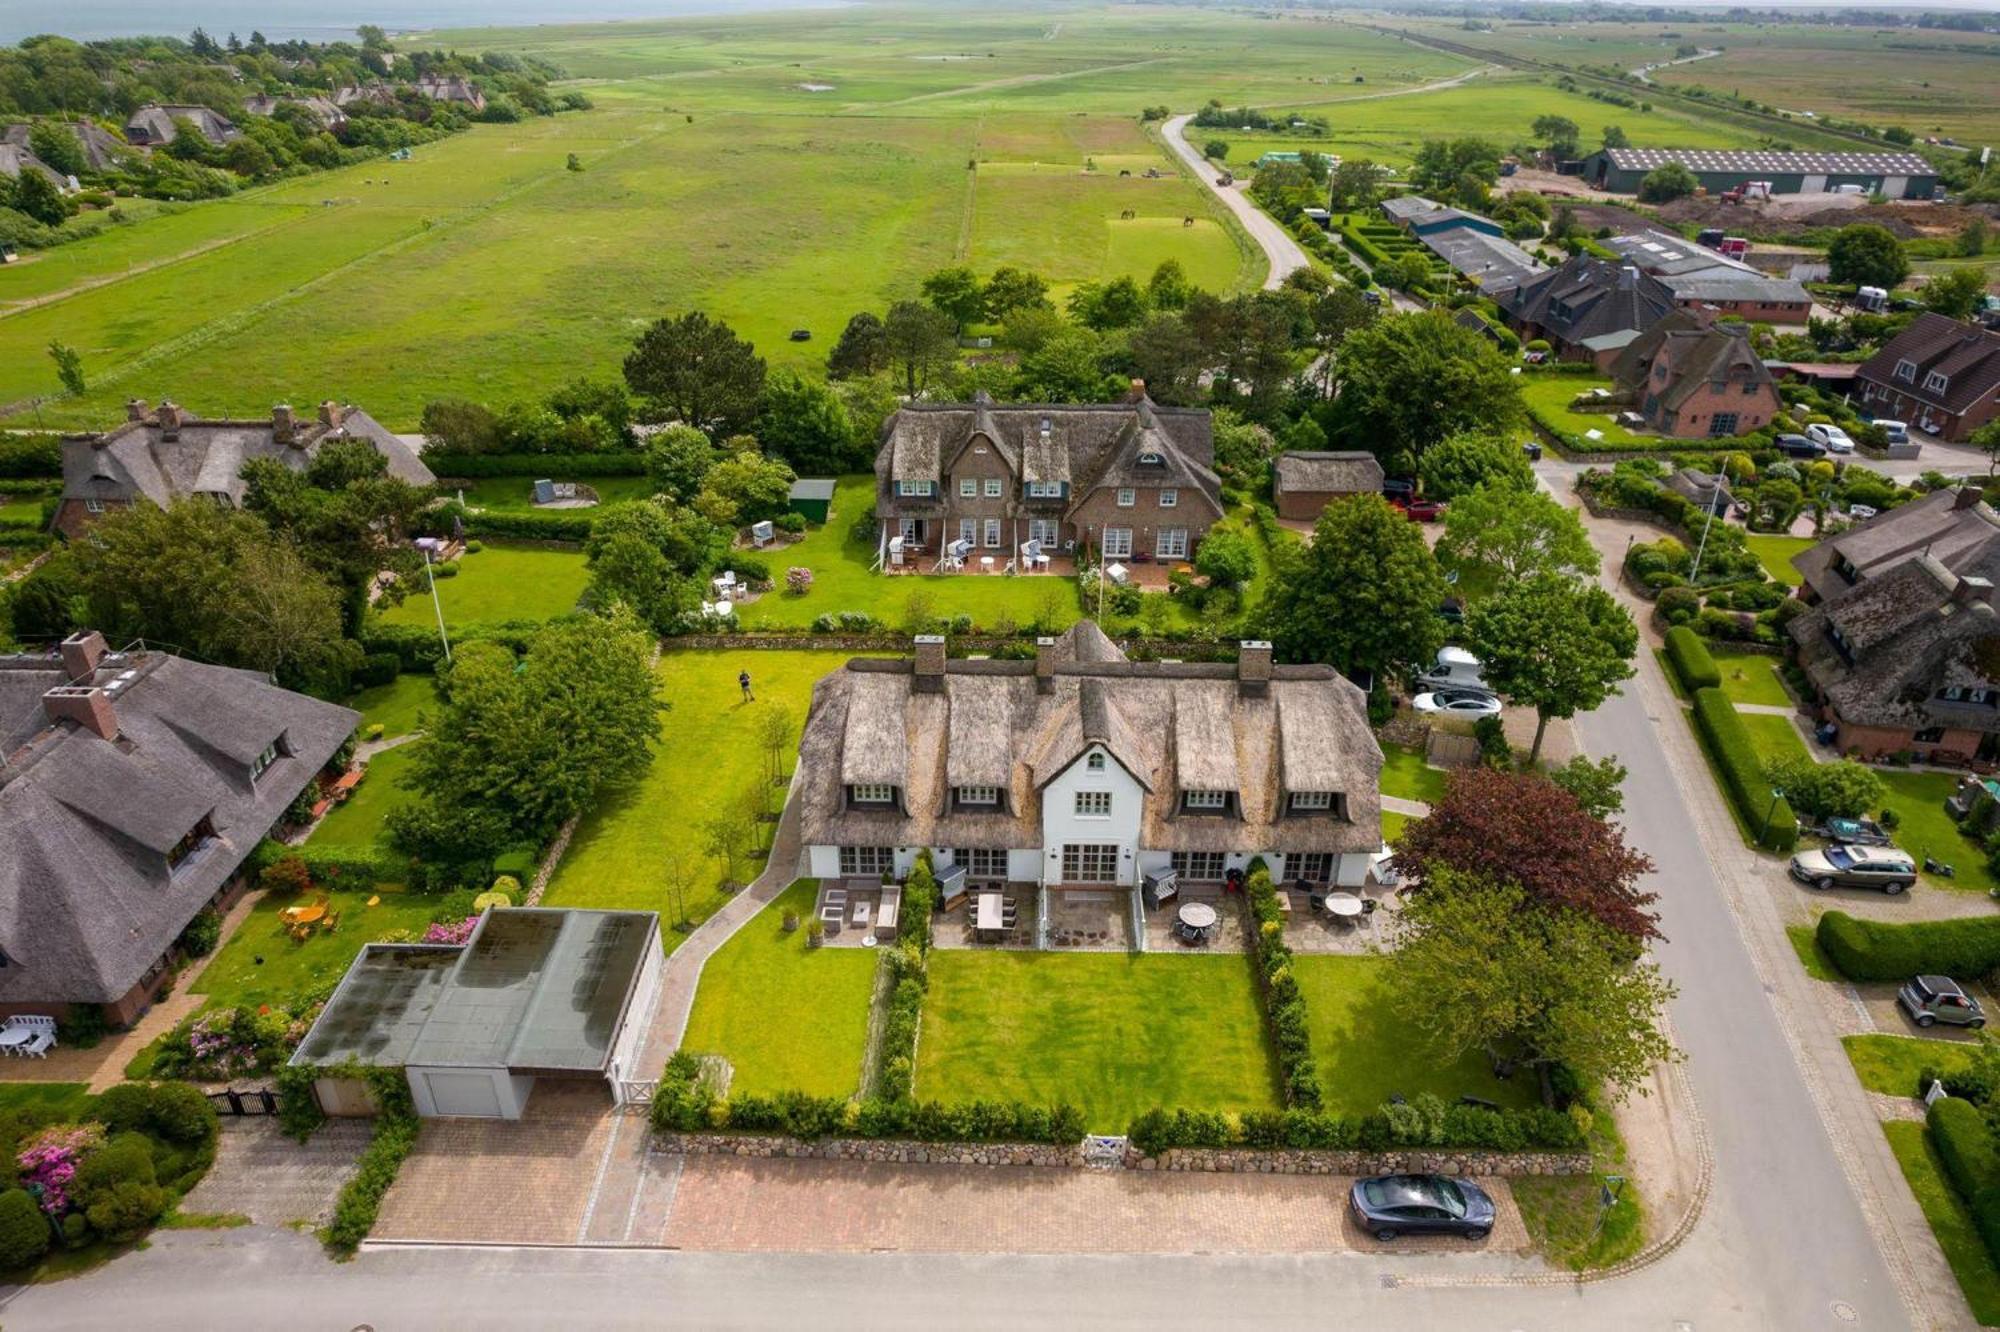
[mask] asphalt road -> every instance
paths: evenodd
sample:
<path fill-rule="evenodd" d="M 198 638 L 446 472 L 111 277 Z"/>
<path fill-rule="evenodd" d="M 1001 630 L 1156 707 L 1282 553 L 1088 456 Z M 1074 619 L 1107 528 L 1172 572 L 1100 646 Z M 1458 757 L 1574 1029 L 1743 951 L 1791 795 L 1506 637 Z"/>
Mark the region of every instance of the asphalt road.
<path fill-rule="evenodd" d="M 1239 190 L 1218 185 L 1215 179 L 1220 168 L 1208 162 L 1184 138 L 1184 129 L 1192 119 L 1192 115 L 1180 115 L 1164 122 L 1163 131 L 1167 144 L 1184 162 L 1203 186 L 1229 209 L 1268 257 L 1269 273 L 1263 285 L 1267 289 L 1276 289 L 1288 274 L 1309 264 L 1304 251 L 1286 231 Z"/>

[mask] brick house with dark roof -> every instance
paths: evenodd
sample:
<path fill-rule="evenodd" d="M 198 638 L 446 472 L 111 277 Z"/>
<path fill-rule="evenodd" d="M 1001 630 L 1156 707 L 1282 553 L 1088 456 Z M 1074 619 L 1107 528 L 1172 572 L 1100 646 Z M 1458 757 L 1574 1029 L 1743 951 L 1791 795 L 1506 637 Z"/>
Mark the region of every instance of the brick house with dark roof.
<path fill-rule="evenodd" d="M 1731 437 L 1750 433 L 1769 423 L 1782 407 L 1773 378 L 1749 344 L 1747 332 L 1739 326 L 1709 326 L 1690 311 L 1677 311 L 1625 347 L 1612 366 L 1612 376 L 1619 388 L 1629 394 L 1650 428 L 1673 437 Z"/>
<path fill-rule="evenodd" d="M 1661 281 L 1636 268 L 1580 254 L 1553 270 L 1523 279 L 1518 286 L 1494 293 L 1494 299 L 1523 341 L 1546 339 L 1558 360 L 1591 361 L 1601 369 L 1608 369 L 1622 350 L 1676 309 L 1674 297 Z"/>
<path fill-rule="evenodd" d="M 1224 515 L 1208 411 L 1155 406 L 1137 383 L 1133 398 L 1122 403 L 1082 405 L 997 404 L 983 391 L 963 404 L 911 404 L 895 412 L 885 425 L 876 461 L 878 519 L 882 551 L 900 537 L 902 550 L 935 558 L 948 543 L 966 541 L 972 557 L 992 556 L 1001 564 L 1014 560 L 1031 540 L 1051 556 L 1085 546 L 1109 560 L 1183 560 L 1189 558 L 1210 526 Z"/>
<path fill-rule="evenodd" d="M 98 1006 L 113 1025 L 127 1025 L 144 1012 L 172 971 L 180 934 L 203 907 L 226 908 L 247 886 L 243 862 L 355 730 L 358 713 L 278 687 L 260 673 L 195 662 L 143 649 L 111 653 L 101 634 L 76 633 L 52 653 L 0 657 L 0 975 L 0 1014 L 43 1013 L 61 1016 L 77 1006 Z"/>
<path fill-rule="evenodd" d="M 1900 420 L 1950 442 L 1964 442 L 1973 432 L 2000 414 L 2000 334 L 1925 311 L 1860 367 L 1855 376 L 1864 415 Z"/>

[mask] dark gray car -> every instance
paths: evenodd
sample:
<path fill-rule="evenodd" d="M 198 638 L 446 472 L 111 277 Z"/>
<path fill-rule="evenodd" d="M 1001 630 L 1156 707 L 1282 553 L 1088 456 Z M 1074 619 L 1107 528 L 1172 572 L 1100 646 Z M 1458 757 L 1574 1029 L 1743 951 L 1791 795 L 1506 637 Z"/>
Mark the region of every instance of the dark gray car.
<path fill-rule="evenodd" d="M 1351 1205 L 1360 1226 L 1379 1240 L 1389 1240 L 1406 1233 L 1448 1233 L 1479 1241 L 1489 1236 L 1495 1217 L 1495 1207 L 1489 1196 L 1470 1179 L 1424 1174 L 1405 1174 L 1357 1179 L 1351 1191 Z"/>

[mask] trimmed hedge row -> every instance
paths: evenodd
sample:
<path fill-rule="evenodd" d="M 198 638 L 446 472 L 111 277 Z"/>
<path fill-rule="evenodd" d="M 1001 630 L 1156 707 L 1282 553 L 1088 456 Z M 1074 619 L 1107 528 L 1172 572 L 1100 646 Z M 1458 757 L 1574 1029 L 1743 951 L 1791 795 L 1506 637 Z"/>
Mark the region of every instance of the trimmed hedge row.
<path fill-rule="evenodd" d="M 366 654 L 395 654 L 404 673 L 432 674 L 443 657 L 443 648 L 435 629 L 427 625 L 385 624 L 376 619 L 366 625 L 359 640 Z M 517 653 L 524 652 L 529 641 L 547 622 L 541 621 L 507 621 L 452 626 L 450 634 L 453 645 L 476 641 L 489 641 L 501 643 Z"/>
<path fill-rule="evenodd" d="M 1830 911 L 1821 916 L 1816 927 L 1816 940 L 1834 965 L 1850 980 L 1901 982 L 1919 974 L 1941 974 L 1967 978 L 1982 976 L 2000 967 L 2000 916 L 1890 924 L 1857 918 L 1840 911 Z"/>
<path fill-rule="evenodd" d="M 931 866 L 929 850 L 920 853 L 905 883 L 902 913 L 909 923 L 907 936 L 885 955 L 883 964 L 891 968 L 895 981 L 882 1034 L 874 1093 L 882 1100 L 904 1103 L 912 1100 L 916 1051 L 923 1001 L 927 985 L 927 962 L 932 914 L 938 892 Z"/>
<path fill-rule="evenodd" d="M 316 886 L 341 889 L 373 887 L 382 883 L 400 882 L 407 871 L 407 860 L 385 851 L 350 846 L 318 845 L 310 841 L 293 847 L 269 838 L 257 845 L 245 863 L 245 871 L 256 876 L 280 859 L 295 858 L 305 865 Z"/>
<path fill-rule="evenodd" d="M 1694 691 L 1694 717 L 1696 727 L 1723 778 L 1725 786 L 1742 819 L 1759 845 L 1781 854 L 1789 854 L 1797 845 L 1796 817 L 1788 801 L 1781 796 L 1775 799 L 1761 762 L 1732 702 L 1718 687 L 1704 687 Z"/>
<path fill-rule="evenodd" d="M 360 1158 L 357 1171 L 339 1193 L 332 1220 L 324 1232 L 324 1242 L 331 1251 L 344 1256 L 352 1254 L 371 1231 L 384 1196 L 395 1181 L 404 1160 L 415 1145 L 421 1125 L 402 1066 L 367 1069 L 365 1075 L 377 1105 L 373 1136 Z"/>
<path fill-rule="evenodd" d="M 1128 1129 L 1129 1142 L 1149 1157 L 1174 1148 L 1245 1148 L 1263 1150 L 1354 1150 L 1377 1151 L 1416 1146 L 1474 1150 L 1573 1150 L 1583 1145 L 1583 1135 L 1569 1114 L 1543 1106 L 1497 1110 L 1462 1104 L 1447 1105 L 1434 1095 L 1424 1094 L 1411 1103 L 1421 1113 L 1405 1117 L 1416 1129 L 1402 1128 L 1386 1111 L 1351 1117 L 1297 1109 L 1227 1115 L 1215 1112 L 1155 1109 L 1140 1116 Z"/>
<path fill-rule="evenodd" d="M 487 454 L 481 455 L 425 454 L 425 462 L 441 480 L 475 480 L 506 477 L 544 478 L 559 472 L 564 478 L 582 478 L 645 475 L 646 469 L 643 455 L 635 452 L 615 453 L 547 454 Z"/>
<path fill-rule="evenodd" d="M 594 510 L 570 510 L 547 512 L 485 510 L 465 513 L 462 521 L 465 533 L 469 536 L 484 538 L 518 538 L 552 542 L 581 543 L 589 538 L 594 522 Z"/>
<path fill-rule="evenodd" d="M 62 475 L 60 437 L 53 433 L 0 436 L 0 478 L 58 478 Z"/>
<path fill-rule="evenodd" d="M 2000 1153 L 1996 1153 L 1993 1133 L 1983 1112 L 1970 1101 L 1949 1096 L 1932 1104 L 1927 1113 L 1927 1131 L 1953 1189 L 1965 1203 L 1991 1259 L 2000 1263 Z"/>
<path fill-rule="evenodd" d="M 1684 688 L 1691 693 L 1703 689 L 1720 687 L 1721 681 L 1719 668 L 1701 638 L 1685 625 L 1677 625 L 1665 634 L 1665 646 L 1669 661 Z"/>
<path fill-rule="evenodd" d="M 1297 1110 L 1316 1111 L 1323 1107 L 1323 1094 L 1310 1044 L 1306 1004 L 1292 968 L 1293 954 L 1283 935 L 1285 919 L 1279 908 L 1269 871 L 1260 861 L 1254 864 L 1245 886 L 1255 925 L 1250 938 L 1259 977 L 1268 1030 L 1278 1065 L 1285 1104 Z"/>

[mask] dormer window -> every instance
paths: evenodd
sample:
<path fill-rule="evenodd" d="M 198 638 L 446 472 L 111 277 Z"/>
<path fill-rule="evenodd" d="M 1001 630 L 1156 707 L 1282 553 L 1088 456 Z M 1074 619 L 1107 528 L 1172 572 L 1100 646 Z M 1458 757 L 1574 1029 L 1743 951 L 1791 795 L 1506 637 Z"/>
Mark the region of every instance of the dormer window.
<path fill-rule="evenodd" d="M 1925 391 L 1942 394 L 1947 391 L 1949 383 L 1949 377 L 1939 372 L 1933 371 L 1926 375 L 1923 387 Z"/>
<path fill-rule="evenodd" d="M 1324 790 L 1296 790 L 1289 793 L 1287 808 L 1289 814 L 1306 815 L 1330 813 L 1342 818 L 1346 817 L 1345 800 L 1343 793 Z"/>
<path fill-rule="evenodd" d="M 197 823 L 167 854 L 167 862 L 170 870 L 176 869 L 193 856 L 215 837 L 215 832 L 209 817 L 205 814 Z"/>
<path fill-rule="evenodd" d="M 896 788 L 890 784 L 858 783 L 850 785 L 850 799 L 852 803 L 860 805 L 889 805 L 895 801 Z"/>
<path fill-rule="evenodd" d="M 1026 484 L 1026 493 L 1029 498 L 1061 498 L 1063 491 L 1063 483 L 1059 481 L 1031 481 Z"/>
<path fill-rule="evenodd" d="M 1226 813 L 1230 810 L 1233 793 L 1226 790 L 1204 789 L 1191 789 L 1182 791 L 1182 810 L 1189 813 Z"/>
<path fill-rule="evenodd" d="M 1164 466 L 1164 456 L 1154 451 L 1143 451 L 1138 455 L 1137 462 L 1143 466 Z"/>
<path fill-rule="evenodd" d="M 900 497 L 919 498 L 928 498 L 934 493 L 934 483 L 930 481 L 916 481 L 904 480 L 897 482 L 897 492 Z"/>
<path fill-rule="evenodd" d="M 87 498 L 84 502 L 86 511 L 92 514 L 102 514 L 105 506 L 101 500 L 94 498 Z"/>
<path fill-rule="evenodd" d="M 999 805 L 999 787 L 988 785 L 959 786 L 956 791 L 957 802 L 961 807 L 982 808 L 991 808 Z"/>
<path fill-rule="evenodd" d="M 274 740 L 252 761 L 250 775 L 253 782 L 263 775 L 272 765 L 285 752 L 280 740 Z"/>
<path fill-rule="evenodd" d="M 1901 359 L 1896 365 L 1893 372 L 1894 379 L 1907 383 L 1914 382 L 1916 369 L 1915 363 L 1908 359 Z"/>

